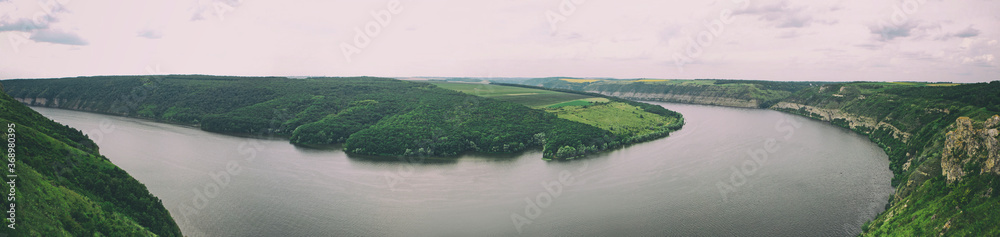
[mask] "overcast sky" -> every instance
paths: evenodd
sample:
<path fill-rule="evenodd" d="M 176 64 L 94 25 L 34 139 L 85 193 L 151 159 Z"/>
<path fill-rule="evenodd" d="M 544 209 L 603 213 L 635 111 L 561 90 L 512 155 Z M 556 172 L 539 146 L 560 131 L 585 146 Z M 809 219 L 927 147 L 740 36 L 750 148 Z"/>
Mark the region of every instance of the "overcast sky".
<path fill-rule="evenodd" d="M 0 78 L 31 78 L 99 75 L 183 74 L 309 76 L 392 76 L 545 77 L 552 76 L 633 78 L 715 78 L 781 80 L 853 81 L 858 80 L 975 82 L 1000 80 L 1000 1 L 981 0 L 839 1 L 832 0 L 804 1 L 746 0 L 699 1 L 630 0 L 503 0 L 479 1 L 461 0 L 305 0 L 283 1 L 247 0 L 0 0 Z"/>

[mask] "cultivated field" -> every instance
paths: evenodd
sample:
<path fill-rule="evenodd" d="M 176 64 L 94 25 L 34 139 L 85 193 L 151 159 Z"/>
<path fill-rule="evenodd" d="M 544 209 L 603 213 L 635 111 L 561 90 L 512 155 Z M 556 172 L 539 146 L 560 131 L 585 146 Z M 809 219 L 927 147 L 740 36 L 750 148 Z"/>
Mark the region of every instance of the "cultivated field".
<path fill-rule="evenodd" d="M 555 113 L 558 117 L 587 124 L 609 131 L 614 134 L 621 136 L 638 136 L 656 132 L 660 130 L 665 126 L 668 126 L 678 122 L 676 118 L 669 118 L 659 115 L 647 112 L 638 107 L 619 102 L 612 102 L 610 103 L 600 103 L 596 105 L 584 106 L 568 106 L 546 109 L 549 113 Z"/>
<path fill-rule="evenodd" d="M 446 89 L 454 90 L 469 94 L 512 102 L 535 108 L 541 108 L 548 107 L 569 102 L 582 101 L 577 103 L 587 103 L 582 100 L 604 99 L 584 95 L 537 89 L 508 86 L 494 85 L 474 83 L 433 82 L 430 83 Z"/>
<path fill-rule="evenodd" d="M 544 110 L 561 118 L 594 126 L 619 136 L 632 137 L 660 132 L 666 128 L 679 122 L 677 119 L 663 116 L 645 111 L 638 107 L 620 102 L 611 102 L 609 99 L 562 92 L 528 88 L 472 83 L 431 82 L 437 86 L 470 94 L 518 103 L 531 107 Z"/>

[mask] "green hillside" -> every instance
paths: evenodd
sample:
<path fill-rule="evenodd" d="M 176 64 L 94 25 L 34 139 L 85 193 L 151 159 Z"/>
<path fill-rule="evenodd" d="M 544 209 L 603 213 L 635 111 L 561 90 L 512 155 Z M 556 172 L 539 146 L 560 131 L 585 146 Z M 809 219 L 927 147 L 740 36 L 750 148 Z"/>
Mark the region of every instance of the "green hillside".
<path fill-rule="evenodd" d="M 953 84 L 897 83 L 866 82 L 834 84 L 802 90 L 771 108 L 821 119 L 866 135 L 883 148 L 889 156 L 890 168 L 894 174 L 892 183 L 897 189 L 888 209 L 875 220 L 864 226 L 866 236 L 926 236 L 944 234 L 951 236 L 1000 236 L 1000 196 L 996 190 L 1000 188 L 1000 160 L 998 156 L 997 131 L 1000 120 L 1000 81 L 985 83 L 957 85 Z"/>
<path fill-rule="evenodd" d="M 855 82 L 851 83 L 700 80 L 625 80 L 542 78 L 523 81 L 519 83 L 555 88 L 592 92 L 632 99 L 651 100 L 698 104 L 769 108 L 829 122 L 865 135 L 886 151 L 894 177 L 890 180 L 896 191 L 885 211 L 874 220 L 863 226 L 864 236 L 1000 236 L 1000 190 L 1000 153 L 997 140 L 1000 119 L 1000 81 L 971 84 L 909 82 Z"/>
<path fill-rule="evenodd" d="M 785 82 L 742 80 L 682 80 L 648 79 L 621 80 L 605 79 L 542 78 L 541 78 L 520 81 L 519 84 L 538 86 L 546 88 L 591 92 L 629 99 L 728 106 L 737 107 L 766 108 L 797 91 L 812 86 L 826 84 L 825 82 Z"/>
<path fill-rule="evenodd" d="M 79 131 L 52 121 L 14 100 L 5 93 L 0 93 L 0 122 L 6 127 L 4 134 L 9 147 L 4 153 L 5 157 L 14 156 L 14 166 L 10 166 L 2 173 L 10 180 L 11 175 L 16 175 L 14 185 L 4 184 L 4 190 L 15 190 L 13 204 L 16 208 L 13 221 L 4 218 L 5 229 L 0 230 L 0 235 L 17 236 L 181 236 L 180 230 L 159 199 L 149 193 L 145 186 L 137 181 L 99 154 L 96 144 Z M 3 205 L 9 208 L 11 199 L 6 197 Z"/>
<path fill-rule="evenodd" d="M 646 141 L 667 136 L 670 132 L 680 129 L 684 122 L 682 115 L 658 106 L 615 98 L 593 93 L 577 92 L 568 90 L 550 89 L 514 84 L 485 84 L 432 82 L 440 87 L 458 91 L 469 94 L 517 103 L 538 108 L 556 115 L 560 118 L 591 125 L 611 133 L 625 143 L 630 143 Z M 580 149 L 596 149 L 600 147 L 579 147 L 561 146 L 557 154 Z"/>
<path fill-rule="evenodd" d="M 564 102 L 591 98 L 595 97 L 572 93 L 568 93 L 542 89 L 506 86 L 486 84 L 472 83 L 436 82 L 431 82 L 436 86 L 447 89 L 454 90 L 468 94 L 512 102 L 535 108 L 544 107 Z"/>
<path fill-rule="evenodd" d="M 37 80 L 6 80 L 7 90 L 13 97 L 31 104 L 152 119 L 160 121 L 200 126 L 205 131 L 250 135 L 270 135 L 288 137 L 294 145 L 326 145 L 343 143 L 345 151 L 357 154 L 388 156 L 452 156 L 468 151 L 495 153 L 519 152 L 532 147 L 542 147 L 544 158 L 570 158 L 621 146 L 636 141 L 588 124 L 560 118 L 554 114 L 505 100 L 481 97 L 441 88 L 432 84 L 383 78 L 319 78 L 293 79 L 274 77 L 234 77 L 187 75 L 164 76 L 108 76 Z M 576 147 L 576 152 L 557 152 L 564 147 Z M 536 89 L 534 93 L 565 94 Z M 679 120 L 680 114 L 664 114 Z M 580 95 L 568 94 L 574 98 L 587 98 Z"/>

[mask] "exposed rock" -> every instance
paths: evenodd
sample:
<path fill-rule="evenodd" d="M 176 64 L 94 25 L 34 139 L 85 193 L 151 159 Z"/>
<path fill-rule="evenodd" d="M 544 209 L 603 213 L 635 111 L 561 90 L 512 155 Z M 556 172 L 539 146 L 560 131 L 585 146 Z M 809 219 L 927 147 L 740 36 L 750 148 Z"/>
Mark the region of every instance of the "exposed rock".
<path fill-rule="evenodd" d="M 15 100 L 27 105 L 32 106 L 50 107 L 92 112 L 105 113 L 118 114 L 120 115 L 124 113 L 116 113 L 113 111 L 109 111 L 106 109 L 97 109 L 98 104 L 93 101 L 86 101 L 78 99 L 71 100 L 58 98 L 48 99 L 50 98 L 37 97 L 33 98 L 14 98 Z"/>
<path fill-rule="evenodd" d="M 998 154 L 999 147 L 997 137 L 998 131 L 995 127 L 1000 123 L 1000 116 L 995 115 L 983 123 L 982 128 L 978 128 L 977 124 L 971 119 L 967 117 L 961 117 L 957 119 L 951 130 L 945 136 L 945 144 L 942 153 L 941 168 L 942 166 L 942 175 L 946 176 L 949 183 L 959 180 L 966 174 L 965 166 L 971 163 L 977 163 L 981 165 L 981 173 L 987 173 L 1000 174 L 1000 154 Z"/>
<path fill-rule="evenodd" d="M 770 108 L 780 110 L 784 109 L 787 110 L 803 110 L 808 113 L 817 115 L 816 119 L 824 121 L 830 121 L 840 119 L 846 120 L 850 128 L 854 130 L 863 130 L 868 131 L 882 129 L 888 129 L 892 131 L 893 137 L 905 143 L 910 138 L 911 134 L 907 133 L 884 121 L 877 121 L 871 117 L 860 116 L 850 113 L 844 112 L 838 109 L 828 109 L 794 103 L 784 102 L 780 102 Z"/>
<path fill-rule="evenodd" d="M 984 127 L 987 128 L 997 128 L 1000 123 L 1000 115 L 994 115 L 994 116 L 988 119 L 984 123 Z"/>
<path fill-rule="evenodd" d="M 589 92 L 629 99 L 639 100 L 656 101 L 683 103 L 727 106 L 731 107 L 758 108 L 760 105 L 760 101 L 756 100 L 750 100 L 733 98 L 721 96 L 707 95 L 697 95 L 665 93 L 645 93 L 633 92 L 611 91 L 586 91 Z"/>

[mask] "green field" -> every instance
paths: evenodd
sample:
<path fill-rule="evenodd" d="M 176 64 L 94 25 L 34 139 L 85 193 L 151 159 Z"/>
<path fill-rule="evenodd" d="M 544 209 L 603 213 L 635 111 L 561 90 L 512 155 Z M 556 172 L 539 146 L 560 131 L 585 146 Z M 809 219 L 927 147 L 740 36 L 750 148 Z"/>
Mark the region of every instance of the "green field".
<path fill-rule="evenodd" d="M 828 84 L 824 82 L 783 82 L 767 81 L 708 79 L 687 80 L 667 79 L 586 79 L 535 78 L 518 82 L 519 84 L 584 92 L 595 92 L 605 94 L 613 94 L 617 92 L 644 94 L 664 94 L 681 95 L 681 97 L 700 97 L 733 99 L 742 103 L 728 104 L 723 103 L 716 105 L 766 108 L 789 96 L 795 92 L 806 88 Z M 685 99 L 661 99 L 661 101 L 686 103 L 692 102 Z M 650 99 L 637 97 L 625 99 Z"/>
<path fill-rule="evenodd" d="M 564 106 L 556 108 L 545 109 L 549 112 L 554 113 L 560 118 L 587 124 L 606 130 L 616 135 L 626 137 L 640 136 L 657 132 L 665 129 L 680 121 L 676 118 L 667 117 L 645 111 L 638 107 L 619 102 L 612 102 L 610 103 L 601 103 L 596 105 L 582 106 Z"/>
<path fill-rule="evenodd" d="M 430 83 L 439 87 L 479 96 L 493 98 L 516 103 L 535 108 L 539 108 L 557 104 L 585 99 L 593 99 L 597 97 L 539 89 L 474 83 L 433 82 Z"/>
<path fill-rule="evenodd" d="M 555 104 L 551 105 L 545 106 L 545 108 L 558 108 L 568 106 L 582 106 L 593 105 L 597 103 L 607 102 L 611 101 L 606 98 L 587 98 L 585 99 L 581 99 L 570 101 Z"/>
<path fill-rule="evenodd" d="M 669 117 L 649 112 L 640 107 L 619 101 L 613 101 L 607 98 L 539 89 L 510 86 L 470 83 L 431 82 L 433 84 L 443 88 L 480 96 L 493 98 L 522 104 L 534 108 L 543 109 L 547 112 L 555 114 L 560 118 L 591 125 L 621 137 L 635 138 L 654 137 L 675 129 L 682 123 L 680 117 Z"/>
<path fill-rule="evenodd" d="M 288 137 L 291 144 L 311 146 L 343 144 L 343 150 L 353 154 L 383 156 L 456 156 L 464 152 L 513 153 L 532 148 L 542 148 L 542 158 L 557 159 L 577 157 L 633 143 L 625 138 L 612 138 L 612 133 L 593 126 L 558 118 L 553 114 L 501 99 L 492 99 L 438 87 L 432 84 L 383 78 L 309 78 L 303 79 L 211 76 L 197 75 L 169 75 L 153 77 L 111 76 L 38 80 L 6 80 L 2 83 L 14 98 L 44 98 L 48 101 L 60 101 L 64 108 L 76 101 L 89 101 L 87 110 L 197 126 L 206 131 L 243 135 Z M 453 88 L 463 88 L 476 94 L 523 99 L 519 96 L 536 95 L 528 102 L 543 105 L 581 99 L 587 96 L 536 89 L 510 88 L 469 84 L 454 84 Z M 116 95 L 152 84 L 145 100 L 132 106 L 122 104 Z M 587 148 L 568 151 L 558 152 L 561 147 Z M 40 105 L 60 107 L 54 103 Z"/>

